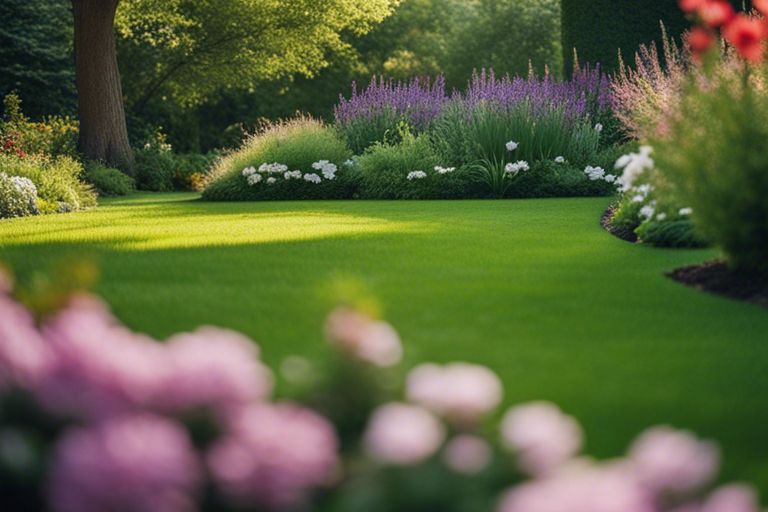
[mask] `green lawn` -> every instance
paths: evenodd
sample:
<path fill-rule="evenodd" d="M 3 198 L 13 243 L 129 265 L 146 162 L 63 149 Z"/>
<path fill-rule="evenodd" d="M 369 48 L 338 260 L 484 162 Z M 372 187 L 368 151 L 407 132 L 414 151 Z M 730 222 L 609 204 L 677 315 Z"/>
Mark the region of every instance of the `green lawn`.
<path fill-rule="evenodd" d="M 99 290 L 129 326 L 160 337 L 204 323 L 241 329 L 262 344 L 267 361 L 275 363 L 289 353 L 311 355 L 321 350 L 320 327 L 327 305 L 319 292 L 334 274 L 359 276 L 382 301 L 388 318 L 403 334 L 408 362 L 466 360 L 487 364 L 504 377 L 508 402 L 542 398 L 556 401 L 584 422 L 591 452 L 603 456 L 618 454 L 638 431 L 649 424 L 670 423 L 716 438 L 725 448 L 726 477 L 752 480 L 768 491 L 768 311 L 690 290 L 663 277 L 663 271 L 716 256 L 712 251 L 667 251 L 632 245 L 613 238 L 600 228 L 598 219 L 608 199 L 381 202 L 203 203 L 190 194 L 144 195 L 109 202 L 90 212 L 0 222 L 0 257 L 24 275 L 69 253 L 95 257 L 103 270 Z"/>

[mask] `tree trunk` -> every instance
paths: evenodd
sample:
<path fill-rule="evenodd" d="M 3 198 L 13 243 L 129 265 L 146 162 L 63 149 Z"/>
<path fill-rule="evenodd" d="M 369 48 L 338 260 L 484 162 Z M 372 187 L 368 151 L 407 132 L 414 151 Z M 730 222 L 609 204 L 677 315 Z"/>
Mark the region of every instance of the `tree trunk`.
<path fill-rule="evenodd" d="M 102 161 L 118 168 L 130 175 L 133 170 L 133 156 L 128 137 L 121 84 L 117 60 L 114 27 L 114 20 L 119 0 L 72 0 L 74 19 L 76 82 L 78 94 L 80 129 L 79 147 L 86 159 Z"/>

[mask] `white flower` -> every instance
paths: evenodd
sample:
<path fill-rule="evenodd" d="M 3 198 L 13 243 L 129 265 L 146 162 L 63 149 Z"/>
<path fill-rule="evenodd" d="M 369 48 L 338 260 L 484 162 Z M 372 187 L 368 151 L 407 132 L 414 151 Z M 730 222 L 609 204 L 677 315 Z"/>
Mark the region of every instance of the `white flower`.
<path fill-rule="evenodd" d="M 253 174 L 248 175 L 246 179 L 248 184 L 252 186 L 257 184 L 261 182 L 262 180 L 262 175 L 257 173 Z"/>
<path fill-rule="evenodd" d="M 545 402 L 535 402 L 514 407 L 505 414 L 501 426 L 502 443 L 517 454 L 521 469 L 532 475 L 542 475 L 549 474 L 575 456 L 580 450 L 583 439 L 582 429 L 575 419 L 565 414 L 556 405 Z"/>
<path fill-rule="evenodd" d="M 408 180 L 421 179 L 427 178 L 427 174 L 423 171 L 413 171 L 408 174 L 407 177 Z"/>
<path fill-rule="evenodd" d="M 602 132 L 604 127 L 603 126 L 601 123 L 597 123 L 594 127 L 595 131 L 599 132 L 598 133 Z"/>
<path fill-rule="evenodd" d="M 288 170 L 288 166 L 284 164 L 276 163 L 262 163 L 259 167 L 258 172 L 262 173 L 273 174 L 277 174 L 284 173 Z"/>
<path fill-rule="evenodd" d="M 373 412 L 363 437 L 363 445 L 367 453 L 375 459 L 384 463 L 400 465 L 412 465 L 420 463 L 434 454 L 443 442 L 445 438 L 445 428 L 436 417 L 426 410 L 420 407 L 401 403 L 390 403 L 379 407 Z"/>
<path fill-rule="evenodd" d="M 656 220 L 659 221 L 663 221 L 667 219 L 667 214 L 665 213 L 660 213 L 656 216 Z"/>
<path fill-rule="evenodd" d="M 514 151 L 519 147 L 519 143 L 514 141 L 510 141 L 506 143 L 506 149 L 510 152 Z"/>
<path fill-rule="evenodd" d="M 258 171 L 252 166 L 250 166 L 243 169 L 241 174 L 246 178 L 256 173 Z"/>
<path fill-rule="evenodd" d="M 640 209 L 639 214 L 640 217 L 645 219 L 649 219 L 653 217 L 655 212 L 655 207 L 651 205 L 645 205 Z"/>
<path fill-rule="evenodd" d="M 604 177 L 604 180 L 609 183 L 614 183 L 616 180 L 616 176 L 612 174 L 609 174 Z"/>
<path fill-rule="evenodd" d="M 687 208 L 681 208 L 678 213 L 679 213 L 680 216 L 689 216 L 693 213 L 693 209 L 689 207 L 685 207 Z"/>
<path fill-rule="evenodd" d="M 465 363 L 453 363 L 443 366 L 432 364 L 423 364 L 413 369 L 408 375 L 406 386 L 409 400 L 425 407 L 435 413 L 461 424 L 474 424 L 499 405 L 502 398 L 502 385 L 498 376 L 489 369 L 483 366 Z"/>
<path fill-rule="evenodd" d="M 559 156 L 554 159 L 554 161 L 555 163 L 560 164 L 564 164 L 566 161 L 564 157 L 563 156 Z"/>
<path fill-rule="evenodd" d="M 303 179 L 308 182 L 312 183 L 317 184 L 321 183 L 322 180 L 320 176 L 314 173 L 306 173 L 308 174 L 304 174 Z"/>
<path fill-rule="evenodd" d="M 622 186 L 621 190 L 625 192 L 632 188 L 638 177 L 643 174 L 646 170 L 652 170 L 655 166 L 655 162 L 650 156 L 653 150 L 650 146 L 642 146 L 638 152 L 625 155 L 618 159 L 615 165 L 616 170 L 623 169 L 623 174 L 620 180 Z"/>
<path fill-rule="evenodd" d="M 297 179 L 301 179 L 302 175 L 301 171 L 297 170 L 293 170 L 295 171 L 287 171 L 283 173 L 284 179 L 286 180 Z"/>
<path fill-rule="evenodd" d="M 349 167 L 353 167 L 355 164 L 354 160 L 350 159 L 348 159 L 342 164 L 345 166 Z"/>
<path fill-rule="evenodd" d="M 278 180 L 274 177 L 271 176 L 267 178 L 266 183 L 269 184 L 273 184 Z"/>
<path fill-rule="evenodd" d="M 645 196 L 641 194 L 639 194 L 632 197 L 632 202 L 635 203 L 640 203 L 644 202 L 645 198 Z"/>
<path fill-rule="evenodd" d="M 584 171 L 584 172 L 588 177 L 591 181 L 595 181 L 599 180 L 604 179 L 605 175 L 605 170 L 600 167 L 587 166 Z"/>
<path fill-rule="evenodd" d="M 529 170 L 530 167 L 527 161 L 522 160 L 512 163 L 508 163 L 505 167 L 505 173 L 508 175 L 515 175 L 522 171 L 524 172 Z"/>
<path fill-rule="evenodd" d="M 321 171 L 325 179 L 330 180 L 335 179 L 335 174 L 338 170 L 336 165 L 332 163 L 327 160 L 320 160 L 312 164 L 313 169 Z"/>
<path fill-rule="evenodd" d="M 434 169 L 438 174 L 442 175 L 454 172 L 455 171 L 455 167 L 447 167 L 435 166 Z"/>

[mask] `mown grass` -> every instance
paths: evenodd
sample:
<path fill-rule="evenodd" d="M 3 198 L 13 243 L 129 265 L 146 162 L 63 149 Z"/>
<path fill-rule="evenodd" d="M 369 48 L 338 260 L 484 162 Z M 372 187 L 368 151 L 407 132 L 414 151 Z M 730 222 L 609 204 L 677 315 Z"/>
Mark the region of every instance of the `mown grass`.
<path fill-rule="evenodd" d="M 590 450 L 601 456 L 617 455 L 642 428 L 659 422 L 690 428 L 723 444 L 727 477 L 755 481 L 768 490 L 768 401 L 768 310 L 690 290 L 662 276 L 666 270 L 716 257 L 713 251 L 660 250 L 628 244 L 606 234 L 597 223 L 608 199 L 572 199 L 489 201 L 206 203 L 189 194 L 141 195 L 106 202 L 96 211 L 0 222 L 0 257 L 24 276 L 68 254 L 95 258 L 103 271 L 98 290 L 130 327 L 161 337 L 202 324 L 215 324 L 242 330 L 259 342 L 270 364 L 293 352 L 311 357 L 322 349 L 320 325 L 329 305 L 320 292 L 334 275 L 357 276 L 368 285 L 386 307 L 386 316 L 403 334 L 408 365 L 425 360 L 468 360 L 489 365 L 504 378 L 508 403 L 533 399 L 553 399 L 584 422 Z"/>

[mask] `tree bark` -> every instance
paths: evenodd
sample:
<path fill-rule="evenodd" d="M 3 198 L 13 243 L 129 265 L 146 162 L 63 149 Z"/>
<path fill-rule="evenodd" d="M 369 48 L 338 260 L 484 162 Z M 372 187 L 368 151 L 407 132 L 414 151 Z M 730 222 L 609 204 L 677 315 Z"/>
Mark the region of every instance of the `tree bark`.
<path fill-rule="evenodd" d="M 85 158 L 104 162 L 120 169 L 129 175 L 133 173 L 133 156 L 128 137 L 122 90 L 117 60 L 114 26 L 114 20 L 119 0 L 72 0 L 74 19 L 74 40 L 76 80 L 78 95 L 80 130 L 79 147 Z"/>

